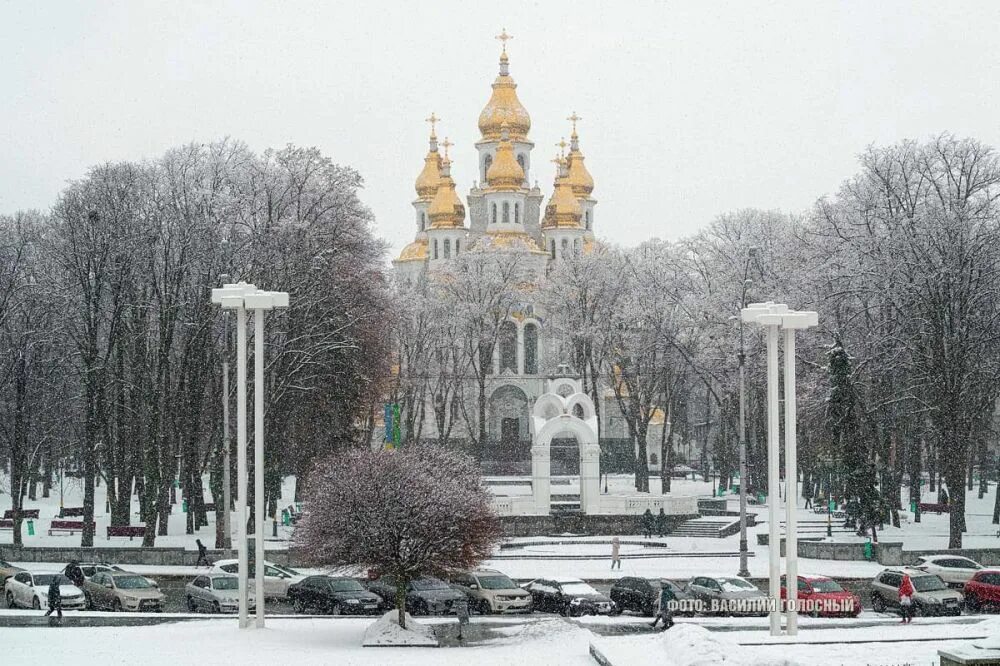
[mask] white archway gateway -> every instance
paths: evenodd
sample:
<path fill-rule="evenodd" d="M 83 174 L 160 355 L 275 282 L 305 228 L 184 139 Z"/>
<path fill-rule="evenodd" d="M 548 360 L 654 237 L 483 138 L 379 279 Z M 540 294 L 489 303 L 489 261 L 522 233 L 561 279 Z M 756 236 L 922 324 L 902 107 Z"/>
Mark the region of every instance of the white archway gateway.
<path fill-rule="evenodd" d="M 600 501 L 600 453 L 596 412 L 591 398 L 582 392 L 579 380 L 562 377 L 548 381 L 548 392 L 538 398 L 533 406 L 531 423 L 532 435 L 532 490 L 536 512 L 546 514 L 551 510 L 551 462 L 550 447 L 552 438 L 557 434 L 569 432 L 577 439 L 580 455 L 580 509 L 585 514 L 597 513 Z M 576 415 L 577 406 L 582 413 L 582 418 Z"/>

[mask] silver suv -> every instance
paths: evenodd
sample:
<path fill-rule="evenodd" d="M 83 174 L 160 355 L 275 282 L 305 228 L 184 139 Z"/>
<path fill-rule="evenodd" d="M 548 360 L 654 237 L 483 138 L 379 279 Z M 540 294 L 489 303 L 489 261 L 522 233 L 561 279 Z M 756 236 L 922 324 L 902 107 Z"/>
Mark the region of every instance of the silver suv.
<path fill-rule="evenodd" d="M 873 610 L 881 613 L 889 609 L 900 609 L 898 589 L 904 575 L 909 575 L 915 591 L 912 610 L 915 616 L 926 615 L 960 615 L 964 596 L 959 592 L 949 588 L 939 576 L 916 569 L 905 568 L 887 569 L 878 574 L 872 582 L 871 598 Z"/>
<path fill-rule="evenodd" d="M 451 582 L 460 588 L 470 599 L 470 610 L 476 610 L 483 613 L 530 613 L 532 609 L 531 595 L 519 586 L 507 576 L 499 571 L 487 569 L 476 569 L 453 577 Z"/>

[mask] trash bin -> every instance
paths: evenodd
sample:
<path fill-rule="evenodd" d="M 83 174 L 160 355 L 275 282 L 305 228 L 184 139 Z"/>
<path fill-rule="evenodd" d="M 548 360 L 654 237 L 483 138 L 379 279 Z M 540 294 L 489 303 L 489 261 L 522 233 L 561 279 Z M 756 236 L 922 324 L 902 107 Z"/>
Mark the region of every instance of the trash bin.
<path fill-rule="evenodd" d="M 183 513 L 187 513 L 188 509 L 188 503 L 187 499 L 183 499 L 182 502 L 182 511 Z"/>
<path fill-rule="evenodd" d="M 287 509 L 282 509 L 281 516 L 282 525 L 287 527 L 290 523 L 290 518 L 289 513 Z"/>
<path fill-rule="evenodd" d="M 27 522 L 27 528 L 28 536 L 34 536 L 35 534 L 34 524 L 32 519 L 28 519 Z"/>
<path fill-rule="evenodd" d="M 873 558 L 873 546 L 871 541 L 867 541 L 864 545 L 864 556 L 866 560 L 871 561 Z"/>

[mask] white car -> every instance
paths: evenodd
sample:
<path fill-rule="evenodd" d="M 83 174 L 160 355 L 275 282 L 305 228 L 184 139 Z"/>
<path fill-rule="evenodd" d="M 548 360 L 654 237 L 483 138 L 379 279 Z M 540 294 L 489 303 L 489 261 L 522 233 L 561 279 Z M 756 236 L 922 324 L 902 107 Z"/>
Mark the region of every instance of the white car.
<path fill-rule="evenodd" d="M 268 599 L 286 599 L 288 595 L 288 589 L 291 584 L 302 581 L 306 576 L 293 574 L 284 568 L 265 561 L 264 566 L 264 596 Z M 211 571 L 213 573 L 222 573 L 238 575 L 239 569 L 238 559 L 216 561 Z M 255 579 L 250 577 L 250 588 L 255 590 Z"/>
<path fill-rule="evenodd" d="M 236 613 L 239 609 L 238 577 L 227 574 L 208 574 L 198 576 L 185 586 L 186 605 L 189 611 L 196 612 L 203 609 L 215 613 Z M 256 607 L 254 594 L 248 593 L 248 610 L 253 611 Z"/>
<path fill-rule="evenodd" d="M 968 558 L 951 555 L 937 555 L 933 556 L 921 556 L 913 567 L 937 575 L 947 584 L 951 587 L 963 587 L 983 566 Z"/>
<path fill-rule="evenodd" d="M 39 610 L 48 608 L 48 589 L 54 577 L 58 580 L 63 610 L 81 610 L 86 608 L 86 602 L 83 591 L 74 585 L 64 574 L 56 572 L 36 573 L 23 571 L 8 579 L 5 588 L 5 598 L 9 608 L 23 607 Z"/>

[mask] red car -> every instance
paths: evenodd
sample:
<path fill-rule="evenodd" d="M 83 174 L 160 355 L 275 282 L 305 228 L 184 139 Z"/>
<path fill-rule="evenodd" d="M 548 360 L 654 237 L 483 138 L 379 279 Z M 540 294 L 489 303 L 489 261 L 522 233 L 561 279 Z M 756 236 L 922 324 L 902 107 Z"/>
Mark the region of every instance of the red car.
<path fill-rule="evenodd" d="M 987 606 L 1000 606 L 1000 569 L 983 569 L 976 572 L 970 580 L 965 583 L 963 592 L 967 609 L 974 612 L 978 611 Z"/>
<path fill-rule="evenodd" d="M 798 588 L 797 595 L 800 613 L 812 615 L 814 617 L 857 617 L 862 609 L 861 601 L 858 596 L 846 590 L 837 582 L 827 577 L 806 575 L 799 575 L 798 580 Z M 780 595 L 783 601 L 786 597 L 786 579 L 782 575 Z"/>

